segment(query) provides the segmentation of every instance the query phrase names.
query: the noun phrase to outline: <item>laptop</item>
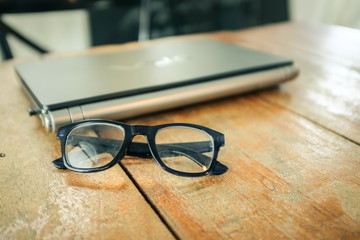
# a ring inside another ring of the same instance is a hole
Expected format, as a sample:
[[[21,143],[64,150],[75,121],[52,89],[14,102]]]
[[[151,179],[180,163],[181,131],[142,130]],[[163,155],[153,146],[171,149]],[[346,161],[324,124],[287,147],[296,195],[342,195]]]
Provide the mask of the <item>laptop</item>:
[[[183,40],[155,41],[135,49],[127,49],[109,53],[97,53],[53,59],[44,59],[26,63],[16,64],[15,69],[27,94],[33,105],[29,111],[30,115],[38,115],[47,131],[54,132],[62,125],[86,119],[104,119],[121,120],[141,115],[246,92],[272,86],[294,78],[297,74],[298,70],[290,59],[272,55],[209,38]]]

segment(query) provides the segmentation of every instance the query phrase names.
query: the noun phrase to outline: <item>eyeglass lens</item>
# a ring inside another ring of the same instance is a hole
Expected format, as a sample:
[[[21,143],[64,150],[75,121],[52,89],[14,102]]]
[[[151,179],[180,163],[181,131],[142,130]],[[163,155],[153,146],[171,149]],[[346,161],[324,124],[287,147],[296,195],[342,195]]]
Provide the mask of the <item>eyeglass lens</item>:
[[[209,169],[214,155],[214,150],[212,138],[204,132],[194,128],[184,127],[170,127],[162,129],[157,132],[155,140],[157,151],[163,163],[168,167],[179,172],[196,173],[204,172]]]
[[[69,134],[66,143],[66,159],[71,166],[77,168],[86,168],[88,169],[101,167],[106,165],[111,162],[118,153],[122,146],[125,134],[123,129],[120,127],[108,124],[94,124],[80,126],[72,130]]]

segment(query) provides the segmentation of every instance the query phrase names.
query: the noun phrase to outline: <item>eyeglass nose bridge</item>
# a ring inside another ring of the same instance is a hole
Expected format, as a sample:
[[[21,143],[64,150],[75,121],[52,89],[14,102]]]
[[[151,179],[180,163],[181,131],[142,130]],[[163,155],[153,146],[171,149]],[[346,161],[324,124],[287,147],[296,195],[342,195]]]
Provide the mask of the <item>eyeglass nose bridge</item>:
[[[143,125],[131,125],[130,127],[131,133],[133,137],[137,135],[142,135],[147,136],[149,131],[149,126]]]
[[[150,148],[149,143],[137,142],[133,142],[134,137],[138,135],[141,135],[145,137],[149,142],[148,137],[150,130],[150,126],[140,125],[130,125],[131,139],[126,147],[126,149],[127,155],[145,158],[152,158],[153,156]]]

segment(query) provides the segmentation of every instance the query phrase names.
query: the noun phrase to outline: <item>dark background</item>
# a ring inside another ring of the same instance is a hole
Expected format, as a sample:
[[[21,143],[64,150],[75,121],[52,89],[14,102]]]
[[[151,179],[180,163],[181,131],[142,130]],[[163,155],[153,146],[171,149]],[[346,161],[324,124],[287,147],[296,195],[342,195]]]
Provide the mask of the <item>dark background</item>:
[[[288,0],[152,0],[149,9],[150,16],[149,29],[149,38],[155,38],[178,35],[217,31],[222,30],[234,30],[283,21],[289,20],[288,5]],[[0,0],[0,15],[6,13],[17,13],[51,11],[77,9],[86,9],[89,14],[89,22],[91,33],[91,41],[93,46],[100,45],[121,43],[138,40],[139,30],[139,17],[140,7],[142,2],[138,0],[30,0]],[[0,35],[8,34],[0,25]]]

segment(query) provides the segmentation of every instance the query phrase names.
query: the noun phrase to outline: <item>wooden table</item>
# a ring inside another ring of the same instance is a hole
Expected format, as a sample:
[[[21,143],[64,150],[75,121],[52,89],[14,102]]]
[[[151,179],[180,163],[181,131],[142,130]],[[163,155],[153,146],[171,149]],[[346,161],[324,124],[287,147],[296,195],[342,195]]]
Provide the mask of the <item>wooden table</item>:
[[[26,109],[29,103],[22,91],[13,69],[14,61],[2,63],[0,67],[1,88],[0,101],[0,150],[5,156],[0,157],[0,239],[171,239],[175,238],[190,239],[360,239],[360,31],[341,27],[286,23],[233,32],[221,32],[207,35],[226,41],[294,59],[302,72],[296,80],[268,90],[205,103],[128,120],[130,124],[155,124],[169,122],[188,122],[207,126],[224,133],[226,137],[226,146],[221,150],[219,159],[230,168],[225,175],[196,178],[184,178],[169,174],[161,169],[154,161],[131,157],[126,157],[120,166],[95,174],[84,174],[58,170],[52,166],[51,161],[60,155],[59,143],[53,134],[46,133],[38,119],[27,115]],[[87,52],[107,51],[138,46],[134,43],[122,46],[115,46],[93,49]]]

